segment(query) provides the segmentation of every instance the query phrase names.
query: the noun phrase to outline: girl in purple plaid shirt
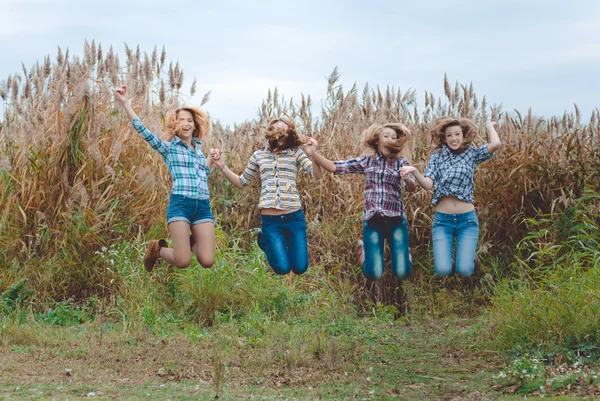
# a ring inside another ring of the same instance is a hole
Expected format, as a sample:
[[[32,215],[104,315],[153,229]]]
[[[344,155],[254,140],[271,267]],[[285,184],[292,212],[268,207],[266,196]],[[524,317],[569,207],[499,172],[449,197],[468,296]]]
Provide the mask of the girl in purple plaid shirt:
[[[393,274],[400,279],[406,278],[411,273],[408,227],[405,210],[402,200],[402,187],[411,192],[416,189],[415,179],[410,174],[400,175],[400,169],[404,166],[409,166],[407,143],[411,133],[405,125],[396,123],[382,125],[374,124],[364,131],[361,138],[361,145],[369,154],[343,161],[332,161],[315,152],[312,159],[323,168],[335,174],[345,174],[352,173],[365,175],[365,208],[363,216],[363,241],[358,241],[357,247],[358,259],[365,277],[370,280],[377,280],[382,277],[384,269],[384,240],[388,243],[391,253],[391,264]]]
[[[452,273],[453,265],[453,248],[456,241],[456,253],[455,262],[456,272],[462,276],[467,277],[471,275],[479,261],[475,254],[478,241],[479,225],[473,204],[474,170],[477,165],[489,159],[502,145],[496,130],[497,123],[492,122],[486,126],[488,143],[480,147],[471,146],[471,143],[476,136],[478,129],[469,119],[445,117],[436,121],[432,134],[434,141],[438,143],[438,150],[431,155],[425,173],[421,174],[415,167],[409,166],[401,168],[401,173],[404,177],[411,173],[425,190],[435,189],[432,203],[437,207],[432,228],[432,236],[435,272],[444,278]]]

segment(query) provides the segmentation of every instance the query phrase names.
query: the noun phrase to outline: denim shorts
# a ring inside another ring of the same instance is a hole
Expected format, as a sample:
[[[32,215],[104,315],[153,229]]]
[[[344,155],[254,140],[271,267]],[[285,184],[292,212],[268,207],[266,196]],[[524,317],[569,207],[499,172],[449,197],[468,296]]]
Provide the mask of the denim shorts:
[[[208,222],[214,223],[214,219],[210,207],[210,201],[207,199],[197,199],[191,198],[181,195],[171,194],[167,212],[167,224],[177,221],[185,221],[191,225],[201,224]]]

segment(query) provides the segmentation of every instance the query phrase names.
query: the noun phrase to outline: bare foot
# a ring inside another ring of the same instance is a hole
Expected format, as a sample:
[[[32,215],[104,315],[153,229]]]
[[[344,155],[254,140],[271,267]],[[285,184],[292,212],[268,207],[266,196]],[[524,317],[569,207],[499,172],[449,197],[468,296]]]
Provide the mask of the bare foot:
[[[365,259],[364,244],[362,240],[358,240],[357,243],[356,250],[357,254],[357,258],[360,266],[362,266],[364,263]]]

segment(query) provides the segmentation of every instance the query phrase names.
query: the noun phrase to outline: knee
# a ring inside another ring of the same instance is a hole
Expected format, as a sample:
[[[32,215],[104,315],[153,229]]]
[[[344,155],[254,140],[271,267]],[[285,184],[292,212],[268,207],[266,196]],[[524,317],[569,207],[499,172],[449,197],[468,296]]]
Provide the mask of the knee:
[[[288,264],[271,264],[271,267],[274,272],[279,275],[285,275],[291,272],[291,266]]]
[[[365,277],[366,278],[371,281],[376,281],[382,278],[382,273],[363,269],[363,274]]]
[[[400,270],[395,272],[395,275],[398,279],[402,280],[407,279],[411,272],[410,266],[409,268]]]
[[[282,275],[281,276],[289,274],[291,270],[284,270],[276,267],[272,267],[273,271],[278,275]]]
[[[204,257],[201,255],[196,254],[196,258],[199,264],[204,268],[209,268],[213,267],[215,260],[214,256],[212,257]]]
[[[200,265],[204,268],[212,268],[214,265],[214,259],[206,261],[205,260],[201,260],[199,261]]]
[[[298,267],[295,267],[292,269],[295,274],[297,275],[301,275],[305,273],[308,269],[308,264]]]
[[[436,266],[435,269],[437,276],[442,277],[448,277],[452,273],[452,269],[450,265],[450,267],[441,268]]]
[[[460,276],[465,277],[469,277],[473,274],[474,270],[473,266],[469,267],[461,266],[457,265],[456,270],[456,271]]]
[[[178,268],[186,268],[190,265],[191,261],[191,258],[187,257],[189,258],[176,258],[175,261],[175,266]]]

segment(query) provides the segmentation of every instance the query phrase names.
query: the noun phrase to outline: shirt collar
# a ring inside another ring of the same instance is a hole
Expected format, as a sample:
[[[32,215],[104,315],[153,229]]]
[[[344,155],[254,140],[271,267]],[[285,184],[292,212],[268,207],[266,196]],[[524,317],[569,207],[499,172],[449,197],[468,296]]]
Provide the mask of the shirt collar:
[[[194,137],[193,137],[191,141],[193,146],[195,147],[201,145],[201,141],[198,138]],[[180,144],[185,144],[185,142],[181,140],[178,136],[174,136],[172,140],[173,143]]]
[[[284,150],[280,151],[274,151],[267,148],[266,150],[275,156],[289,155],[292,151],[292,148],[288,148]]]

